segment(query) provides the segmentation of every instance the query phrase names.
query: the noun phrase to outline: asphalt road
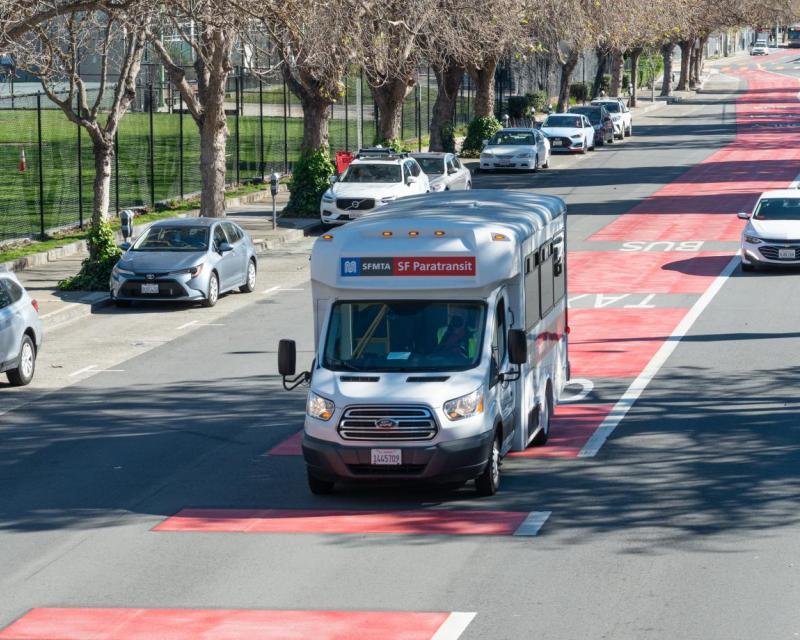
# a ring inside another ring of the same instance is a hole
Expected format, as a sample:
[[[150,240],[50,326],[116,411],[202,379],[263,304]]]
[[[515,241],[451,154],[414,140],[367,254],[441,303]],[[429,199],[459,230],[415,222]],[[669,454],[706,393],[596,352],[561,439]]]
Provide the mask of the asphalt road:
[[[0,630],[35,607],[91,607],[416,612],[475,612],[462,638],[659,638],[714,639],[791,638],[800,636],[800,423],[797,309],[800,298],[796,273],[784,272],[743,274],[737,268],[714,296],[596,457],[521,458],[506,461],[501,491],[492,499],[477,499],[471,490],[349,488],[324,499],[309,494],[300,457],[264,455],[299,429],[304,409],[304,392],[282,392],[276,373],[276,344],[281,336],[298,339],[301,363],[312,351],[311,306],[307,282],[277,283],[285,288],[221,310],[207,326],[192,325],[190,333],[169,335],[145,351],[106,357],[102,366],[116,371],[53,384],[47,395],[13,396],[21,405],[0,418]],[[634,123],[635,138],[583,157],[560,159],[539,175],[476,176],[475,187],[528,189],[562,195],[570,203],[570,250],[590,252],[597,247],[623,260],[618,241],[591,238],[621,215],[732,143],[736,134],[733,100],[743,85],[735,77],[717,76],[696,100],[655,111]],[[168,532],[151,530],[184,508],[250,509],[551,511],[551,515],[536,537],[378,534]],[[615,403],[631,382],[630,375],[599,376],[588,404]],[[662,293],[653,298],[656,312],[697,304],[702,292]],[[736,63],[751,68],[789,65],[784,53],[772,59]],[[712,250],[733,256],[736,242],[709,239]],[[82,336],[91,352],[101,325],[87,323]],[[616,294],[599,275],[595,294]],[[591,313],[597,307],[580,298],[572,305]],[[124,331],[125,314],[113,314],[116,330]]]

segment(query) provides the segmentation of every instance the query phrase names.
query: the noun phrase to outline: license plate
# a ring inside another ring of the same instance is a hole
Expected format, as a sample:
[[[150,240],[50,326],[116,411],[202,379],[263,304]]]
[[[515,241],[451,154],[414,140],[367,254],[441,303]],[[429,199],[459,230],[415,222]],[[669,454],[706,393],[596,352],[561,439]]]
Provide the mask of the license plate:
[[[371,465],[397,466],[402,464],[401,459],[401,449],[371,449]]]
[[[159,294],[159,284],[141,284],[141,294]]]
[[[778,257],[781,259],[795,259],[796,255],[795,249],[778,249]]]
[[[551,146],[557,147],[558,146],[562,146],[563,142],[560,140],[553,140]]]
[[[511,166],[511,162],[509,161],[498,161],[497,160],[496,165],[502,167],[507,167]]]

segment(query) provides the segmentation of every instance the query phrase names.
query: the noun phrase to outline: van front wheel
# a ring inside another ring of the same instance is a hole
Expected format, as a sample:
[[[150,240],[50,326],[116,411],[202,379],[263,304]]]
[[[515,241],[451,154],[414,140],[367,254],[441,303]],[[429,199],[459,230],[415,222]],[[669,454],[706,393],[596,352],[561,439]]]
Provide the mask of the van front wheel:
[[[499,487],[500,479],[500,438],[498,433],[492,443],[486,466],[483,472],[475,480],[476,491],[479,496],[484,497],[495,495]]]
[[[312,494],[317,495],[328,495],[332,493],[334,489],[335,483],[332,481],[325,480],[318,477],[308,468],[307,473],[308,486]]]
[[[553,407],[552,389],[549,381],[546,390],[546,396],[545,401],[539,413],[539,426],[541,427],[531,442],[531,446],[542,446],[546,444],[549,437]]]

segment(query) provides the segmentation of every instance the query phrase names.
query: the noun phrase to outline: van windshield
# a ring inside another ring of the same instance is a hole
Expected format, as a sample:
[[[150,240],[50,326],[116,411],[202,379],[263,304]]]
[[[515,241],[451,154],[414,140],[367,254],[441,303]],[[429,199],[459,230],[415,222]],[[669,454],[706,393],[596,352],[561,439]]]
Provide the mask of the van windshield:
[[[477,365],[480,357],[486,310],[485,304],[480,302],[390,301],[337,302],[333,308],[326,339],[323,366],[336,371],[448,371],[469,369]]]

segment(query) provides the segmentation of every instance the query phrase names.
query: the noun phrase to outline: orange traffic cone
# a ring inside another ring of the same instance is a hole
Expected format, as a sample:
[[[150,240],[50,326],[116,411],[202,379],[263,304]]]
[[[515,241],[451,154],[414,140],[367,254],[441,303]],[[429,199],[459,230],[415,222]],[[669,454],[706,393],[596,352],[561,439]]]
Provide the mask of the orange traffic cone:
[[[27,163],[24,148],[21,148],[20,154],[20,158],[18,167],[20,172],[27,172]]]

